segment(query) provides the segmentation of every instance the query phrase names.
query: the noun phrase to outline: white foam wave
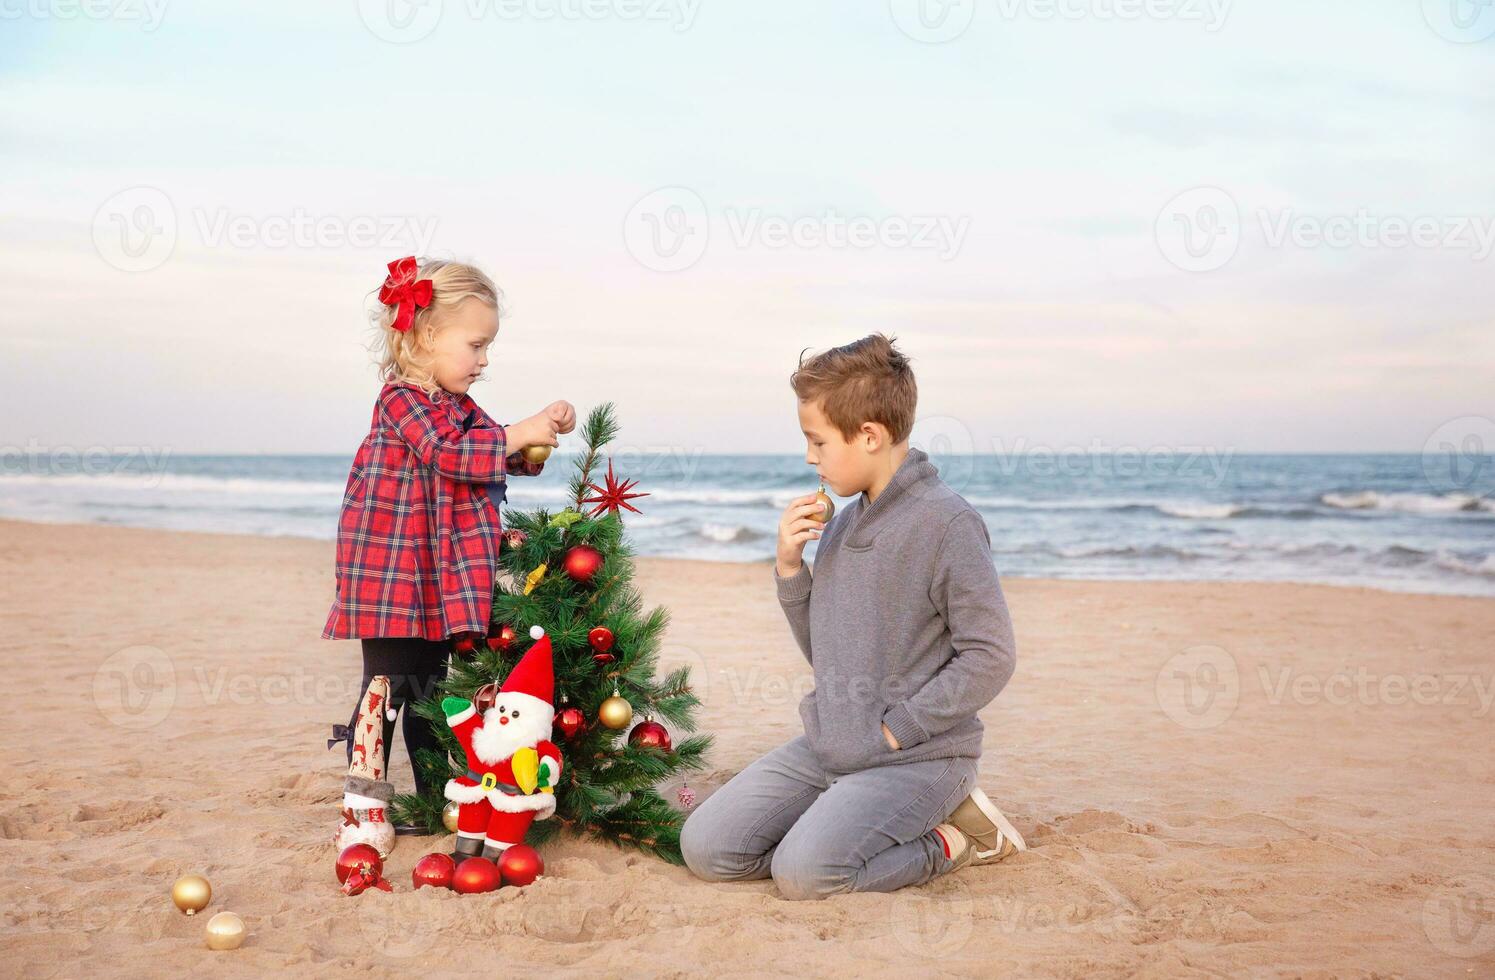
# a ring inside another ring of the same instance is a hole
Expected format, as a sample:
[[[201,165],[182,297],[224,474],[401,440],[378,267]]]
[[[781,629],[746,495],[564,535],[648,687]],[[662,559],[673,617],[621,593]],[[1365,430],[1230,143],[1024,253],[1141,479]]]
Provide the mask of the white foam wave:
[[[1325,493],[1320,498],[1320,502],[1332,508],[1349,510],[1428,514],[1487,513],[1495,512],[1495,504],[1490,500],[1463,493],[1450,493],[1441,495],[1406,492],[1385,493],[1367,490],[1359,491]]]

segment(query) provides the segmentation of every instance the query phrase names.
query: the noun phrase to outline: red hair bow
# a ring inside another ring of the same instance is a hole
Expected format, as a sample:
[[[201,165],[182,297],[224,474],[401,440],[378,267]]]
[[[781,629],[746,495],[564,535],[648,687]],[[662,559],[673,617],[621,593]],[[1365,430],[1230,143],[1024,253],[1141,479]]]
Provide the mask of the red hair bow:
[[[405,332],[411,328],[417,308],[425,308],[431,304],[433,293],[433,285],[430,279],[417,280],[418,266],[413,255],[388,263],[389,274],[379,291],[379,299],[382,304],[398,306],[397,315],[392,325],[395,330]]]

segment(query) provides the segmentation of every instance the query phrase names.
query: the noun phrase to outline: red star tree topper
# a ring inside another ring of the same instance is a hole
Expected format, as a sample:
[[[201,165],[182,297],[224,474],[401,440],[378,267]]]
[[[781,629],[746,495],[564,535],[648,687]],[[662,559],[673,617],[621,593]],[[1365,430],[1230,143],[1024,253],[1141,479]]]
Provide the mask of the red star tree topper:
[[[591,511],[592,517],[604,511],[617,512],[620,506],[636,513],[642,513],[627,501],[649,495],[648,493],[628,493],[639,482],[635,480],[624,480],[620,483],[615,479],[611,457],[609,458],[605,489],[589,482],[585,487],[595,492],[596,496],[583,498],[580,502],[598,504]]]

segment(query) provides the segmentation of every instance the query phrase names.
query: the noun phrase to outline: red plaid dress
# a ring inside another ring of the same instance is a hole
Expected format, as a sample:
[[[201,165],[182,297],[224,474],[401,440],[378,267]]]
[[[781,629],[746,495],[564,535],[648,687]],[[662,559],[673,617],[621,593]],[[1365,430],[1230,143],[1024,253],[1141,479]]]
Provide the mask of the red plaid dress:
[[[526,462],[519,453],[506,454],[505,431],[468,397],[440,391],[434,398],[415,385],[394,382],[382,388],[373,413],[370,432],[355,455],[342,503],[336,550],[336,597],[322,636],[329,639],[408,637],[443,640],[457,632],[488,632],[501,526],[498,493],[509,472],[536,476],[544,467]]]

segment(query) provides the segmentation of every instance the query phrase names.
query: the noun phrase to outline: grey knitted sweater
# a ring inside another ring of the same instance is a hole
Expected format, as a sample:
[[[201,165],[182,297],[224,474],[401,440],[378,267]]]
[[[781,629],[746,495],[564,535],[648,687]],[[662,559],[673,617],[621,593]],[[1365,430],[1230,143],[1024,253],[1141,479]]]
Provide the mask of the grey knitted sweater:
[[[984,728],[976,713],[1003,689],[1015,669],[1015,647],[1010,618],[991,555],[988,531],[980,514],[942,481],[926,454],[912,447],[887,486],[870,506],[865,493],[833,518],[819,541],[813,572],[807,563],[788,579],[773,571],[780,602],[799,647],[813,668],[815,687],[799,704],[806,735],[819,760],[831,771],[849,772],[869,767],[949,757],[980,757]],[[889,747],[880,729],[884,722],[900,743],[899,751]]]

